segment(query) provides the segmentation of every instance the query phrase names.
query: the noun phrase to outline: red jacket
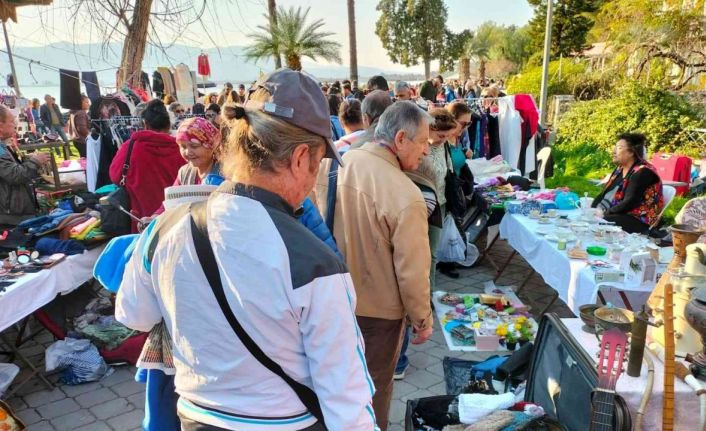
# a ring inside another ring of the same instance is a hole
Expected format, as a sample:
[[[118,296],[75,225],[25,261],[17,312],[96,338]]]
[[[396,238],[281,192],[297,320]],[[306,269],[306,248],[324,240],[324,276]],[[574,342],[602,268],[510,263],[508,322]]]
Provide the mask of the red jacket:
[[[134,132],[131,138],[134,142],[127,176],[126,187],[130,198],[131,212],[140,218],[150,216],[160,207],[164,199],[164,189],[174,184],[179,168],[186,163],[181,155],[175,138],[168,134],[147,130]],[[110,169],[110,177],[112,182],[116,184],[120,183],[122,168],[124,164],[129,144],[129,140],[121,146],[111,164]],[[136,223],[133,223],[133,232],[137,232]]]

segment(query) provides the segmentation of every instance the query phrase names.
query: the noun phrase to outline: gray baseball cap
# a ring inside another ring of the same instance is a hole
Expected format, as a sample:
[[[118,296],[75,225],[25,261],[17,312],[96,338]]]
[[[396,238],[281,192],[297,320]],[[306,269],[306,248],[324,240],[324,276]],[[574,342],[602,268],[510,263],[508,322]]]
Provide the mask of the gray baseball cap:
[[[244,107],[258,109],[270,115],[274,115],[287,122],[324,138],[327,144],[325,157],[335,159],[342,165],[341,158],[333,142],[328,103],[316,80],[309,74],[287,68],[281,68],[259,79],[249,90],[248,96],[261,87],[267,90],[270,94],[269,101],[263,103],[246,100]]]

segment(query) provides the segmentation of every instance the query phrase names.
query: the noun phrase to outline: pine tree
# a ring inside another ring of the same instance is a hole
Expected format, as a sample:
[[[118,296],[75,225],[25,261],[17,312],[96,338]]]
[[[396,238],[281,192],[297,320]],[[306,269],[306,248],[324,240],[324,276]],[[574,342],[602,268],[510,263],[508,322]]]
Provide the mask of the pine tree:
[[[586,49],[587,36],[594,23],[593,16],[604,0],[556,0],[554,5],[553,14],[552,37],[551,52],[552,56],[567,55]],[[547,0],[528,0],[529,4],[535,7],[535,14],[530,23],[530,34],[532,41],[532,47],[534,51],[539,52],[543,49],[546,21]]]

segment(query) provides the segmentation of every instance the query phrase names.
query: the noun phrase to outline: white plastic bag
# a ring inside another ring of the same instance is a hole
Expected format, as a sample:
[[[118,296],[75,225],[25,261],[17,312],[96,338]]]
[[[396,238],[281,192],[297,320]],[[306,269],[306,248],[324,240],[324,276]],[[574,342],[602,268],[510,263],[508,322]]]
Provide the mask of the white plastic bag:
[[[75,339],[67,337],[63,340],[57,341],[48,347],[45,353],[45,361],[47,373],[56,369],[63,370],[61,382],[72,385],[99,380],[105,376],[112,374],[113,369],[109,367],[100,355],[96,347],[88,339]]]
[[[480,256],[480,253],[478,249],[474,244],[469,241],[466,248],[465,259],[456,263],[464,267],[469,268],[474,265]]]
[[[453,218],[450,214],[447,214],[444,220],[440,239],[437,250],[437,260],[440,262],[461,262],[465,260],[466,245],[459,231]]]
[[[14,379],[20,371],[20,369],[17,365],[9,363],[0,363],[0,397],[2,396],[9,386],[10,386]]]

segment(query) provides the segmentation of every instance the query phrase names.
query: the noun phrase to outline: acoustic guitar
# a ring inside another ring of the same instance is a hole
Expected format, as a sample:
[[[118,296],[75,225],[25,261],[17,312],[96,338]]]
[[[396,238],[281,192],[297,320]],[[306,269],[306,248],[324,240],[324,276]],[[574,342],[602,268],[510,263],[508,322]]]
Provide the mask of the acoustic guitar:
[[[623,361],[627,343],[627,335],[615,327],[602,333],[599,359],[597,368],[598,378],[598,386],[593,394],[592,403],[592,410],[590,426],[590,431],[614,431],[615,389],[618,378],[623,371]]]

